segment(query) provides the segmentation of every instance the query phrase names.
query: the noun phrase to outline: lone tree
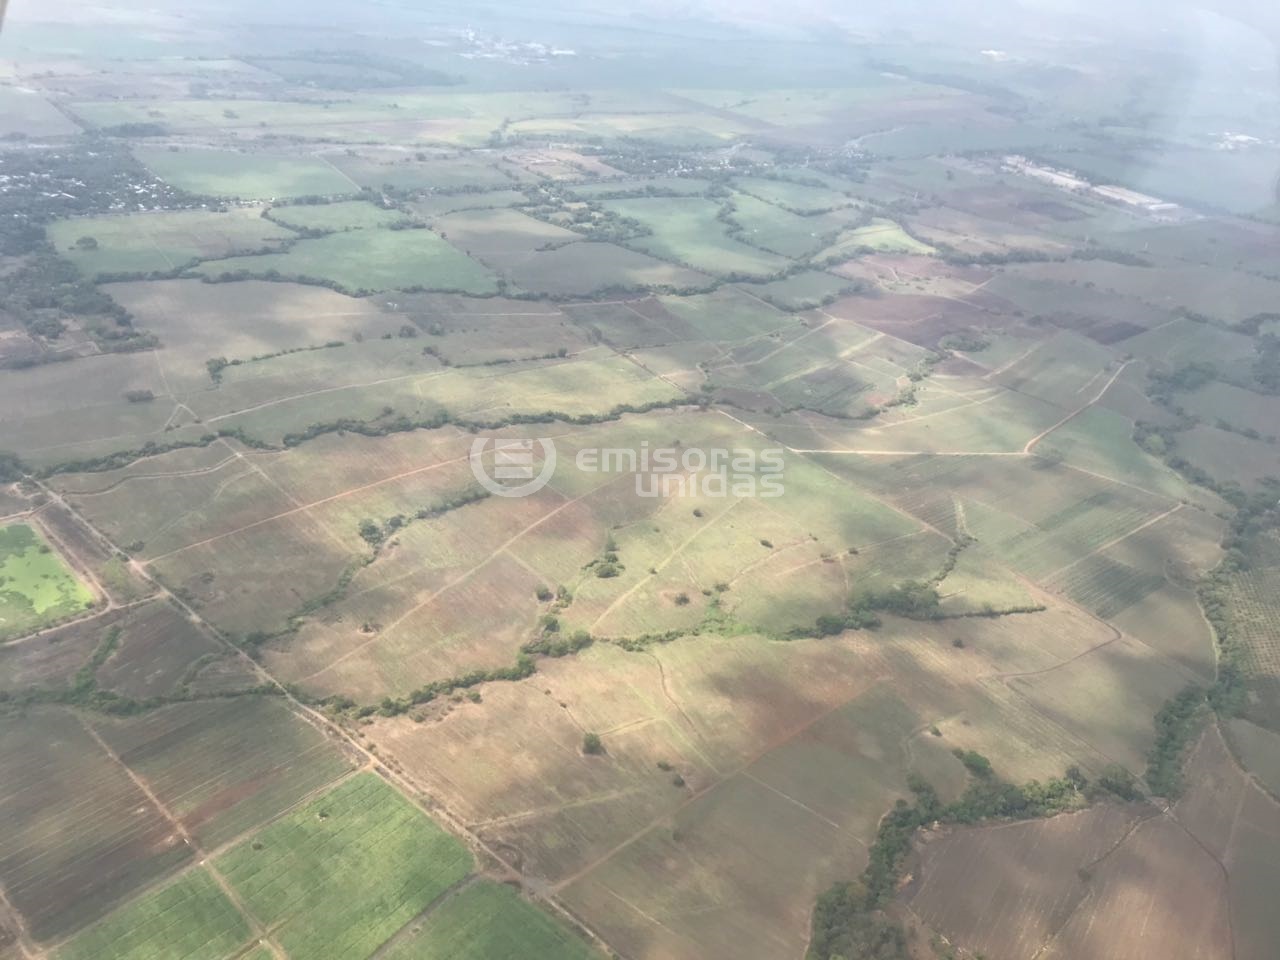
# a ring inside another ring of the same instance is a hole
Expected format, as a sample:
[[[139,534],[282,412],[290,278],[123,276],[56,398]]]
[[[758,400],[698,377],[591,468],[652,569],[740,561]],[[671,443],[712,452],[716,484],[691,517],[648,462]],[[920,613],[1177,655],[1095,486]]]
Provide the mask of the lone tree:
[[[584,735],[582,751],[585,755],[600,755],[605,753],[605,748],[599,735],[593,732],[589,732]]]

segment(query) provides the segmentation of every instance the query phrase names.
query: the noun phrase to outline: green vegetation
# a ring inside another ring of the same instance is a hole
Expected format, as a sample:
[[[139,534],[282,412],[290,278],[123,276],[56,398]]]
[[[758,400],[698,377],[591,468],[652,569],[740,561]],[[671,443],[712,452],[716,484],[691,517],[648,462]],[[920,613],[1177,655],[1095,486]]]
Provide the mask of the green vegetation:
[[[397,210],[384,208],[364,200],[327,203],[297,203],[286,205],[276,205],[270,208],[266,216],[275,222],[308,235],[313,235],[350,230],[386,227],[407,222],[405,215]]]
[[[0,639],[16,636],[82,612],[93,605],[93,595],[45,541],[29,525],[17,524],[0,529]]]
[[[250,936],[249,926],[206,869],[198,866],[175,881],[143,895],[73,938],[56,952],[57,960],[153,960],[162,956],[168,960],[222,960],[248,941]]]
[[[510,886],[481,879],[445,901],[422,923],[420,931],[392,947],[386,955],[387,960],[591,960],[599,955],[580,939],[536,907],[526,901]]]
[[[188,147],[174,149],[148,146],[135,148],[136,157],[158,176],[178,188],[192,193],[242,199],[267,199],[316,195],[346,195],[359,192],[356,185],[324,160],[280,154],[218,150]]]
[[[226,282],[246,278],[287,279],[327,286],[341,291],[362,295],[381,290],[424,290],[451,291],[480,295],[494,294],[499,288],[498,282],[488,270],[427,229],[396,230],[376,229],[336,233],[295,242],[286,252],[208,261],[197,269],[209,279]]]
[[[361,960],[442,893],[467,876],[473,865],[468,851],[377,775],[363,772],[308,803],[221,856],[215,863],[260,922],[273,928],[275,936],[294,960]]]

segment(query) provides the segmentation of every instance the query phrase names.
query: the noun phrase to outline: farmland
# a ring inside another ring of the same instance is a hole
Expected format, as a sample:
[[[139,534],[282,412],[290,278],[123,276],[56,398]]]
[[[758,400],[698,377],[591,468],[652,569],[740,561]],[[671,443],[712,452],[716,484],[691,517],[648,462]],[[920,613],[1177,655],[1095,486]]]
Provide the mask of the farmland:
[[[94,595],[64,564],[49,544],[28,525],[18,524],[0,529],[0,638],[19,635],[83,611],[94,603]]]
[[[1036,22],[995,5],[991,24],[845,5],[820,22],[806,5],[687,5],[681,15],[405,6],[77,8],[11,3],[0,42],[0,888],[2,960],[831,960],[1264,959],[1274,955],[1280,749],[1280,335],[1273,55],[1228,19],[1168,11],[1158,31],[1057,6]],[[1174,66],[1208,43],[1230,50],[1189,87]]]

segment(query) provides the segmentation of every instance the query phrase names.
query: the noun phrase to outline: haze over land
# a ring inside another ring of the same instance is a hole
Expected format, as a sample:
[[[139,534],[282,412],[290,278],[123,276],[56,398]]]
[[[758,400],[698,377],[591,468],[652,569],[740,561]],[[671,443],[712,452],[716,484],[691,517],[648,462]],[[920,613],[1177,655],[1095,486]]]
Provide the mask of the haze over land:
[[[1280,934],[1273,904],[1280,855],[1280,12],[1265,3],[910,2],[870,7],[827,2],[94,4],[13,0],[0,40],[0,960],[783,960],[1131,960],[1272,960]]]

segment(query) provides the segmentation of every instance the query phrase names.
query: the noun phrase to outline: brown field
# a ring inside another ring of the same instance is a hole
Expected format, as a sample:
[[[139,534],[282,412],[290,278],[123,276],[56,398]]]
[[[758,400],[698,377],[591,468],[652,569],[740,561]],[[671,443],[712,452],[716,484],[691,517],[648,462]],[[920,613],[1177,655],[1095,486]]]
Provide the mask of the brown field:
[[[910,881],[901,894],[915,916],[952,943],[995,960],[1034,957],[1047,945],[1090,892],[1081,875],[1092,874],[1155,809],[1139,806],[1105,805],[1043,820],[922,831],[917,837],[915,853],[908,867]]]
[[[141,699],[169,694],[184,681],[190,669],[201,659],[223,651],[223,646],[202,632],[174,606],[164,601],[156,601],[130,611],[126,617],[112,625],[120,630],[119,646],[98,669],[96,675],[102,688],[115,691],[126,697]]]
[[[61,935],[105,912],[108,908],[189,858],[191,853],[162,814],[131,779],[125,768],[104,751],[78,717],[67,711],[49,709],[0,718],[0,759],[8,773],[0,810],[7,827],[0,841],[0,878],[9,901],[23,914],[33,936],[42,940]]]
[[[173,817],[209,850],[261,825],[350,770],[350,762],[330,739],[293,714],[280,699],[268,698],[238,698],[171,705],[139,717],[124,720],[94,719],[93,726],[123,763],[142,777]]]
[[[857,873],[880,815],[904,790],[907,770],[922,770],[953,792],[961,767],[947,751],[953,746],[1001,753],[1001,770],[1012,778],[1056,776],[1075,757],[1099,769],[1106,759],[991,685],[987,694],[973,680],[1012,662],[1034,671],[1074,656],[1097,636],[1098,628],[1077,615],[1057,610],[1031,635],[1020,618],[963,620],[941,625],[895,623],[880,633],[779,644],[757,638],[704,635],[631,653],[599,645],[571,659],[541,662],[538,675],[520,683],[484,685],[481,703],[432,704],[406,719],[379,721],[369,728],[372,739],[417,778],[428,781],[443,802],[536,882],[562,892],[571,908],[633,957],[773,957],[802,949],[812,897],[832,879]],[[608,754],[592,758],[579,752],[584,731],[600,732]],[[752,930],[751,941],[725,937],[724,930]],[[1047,638],[1043,647],[1028,646],[1029,637]],[[652,884],[653,871],[671,882]],[[925,731],[938,725],[942,741]]]
[[[87,663],[110,627],[126,617],[129,611],[121,609],[103,613],[99,616],[44,631],[34,636],[0,646],[0,689],[11,692],[33,688],[48,689],[68,685],[78,670]]]

